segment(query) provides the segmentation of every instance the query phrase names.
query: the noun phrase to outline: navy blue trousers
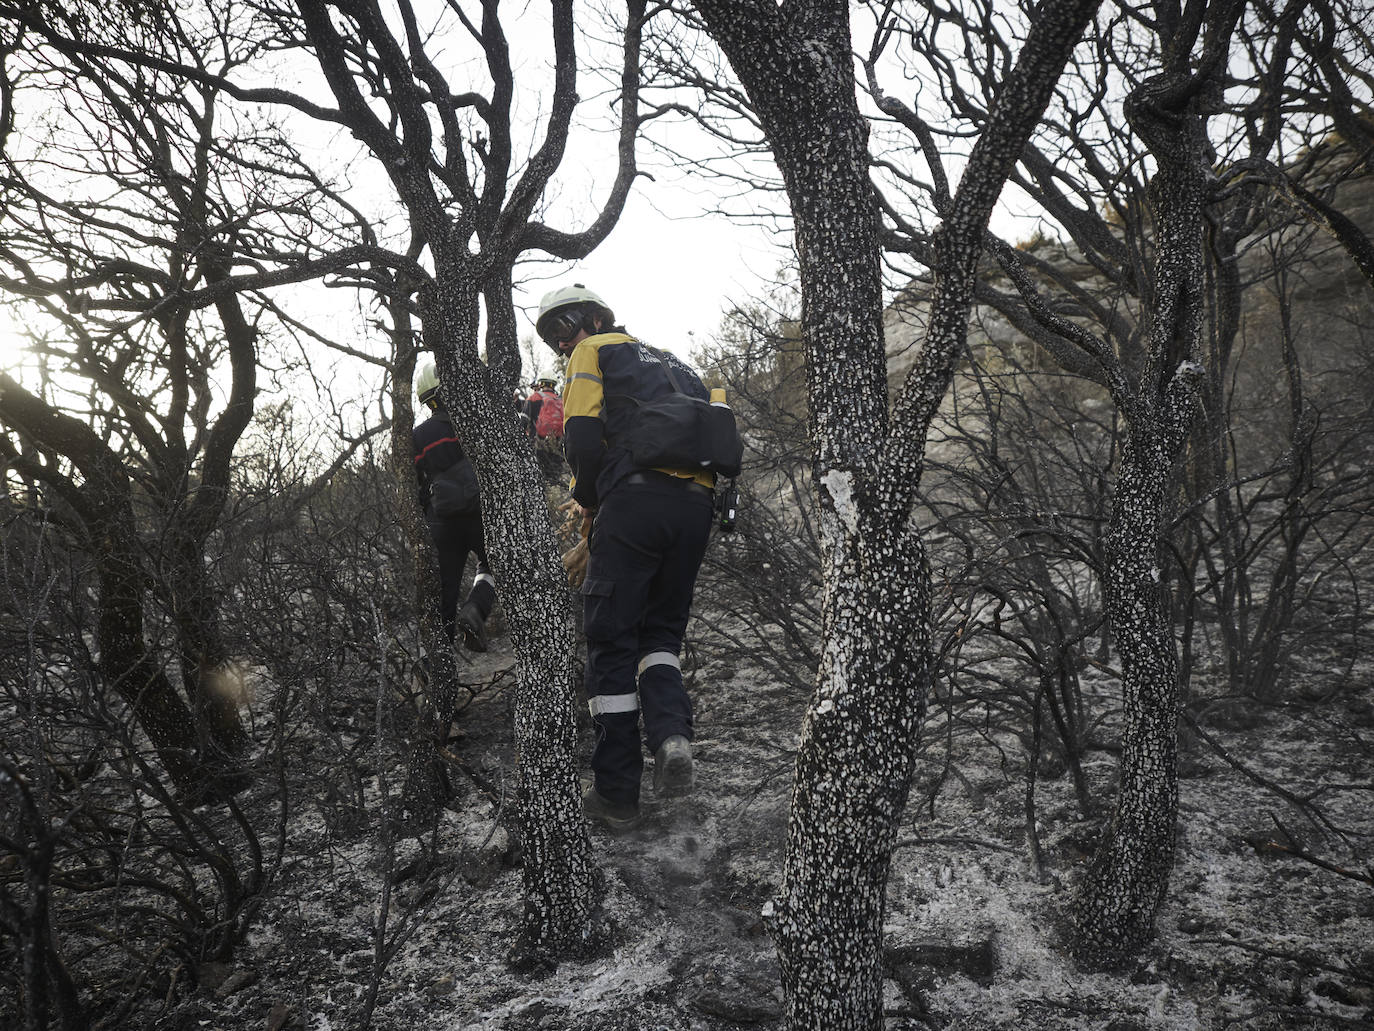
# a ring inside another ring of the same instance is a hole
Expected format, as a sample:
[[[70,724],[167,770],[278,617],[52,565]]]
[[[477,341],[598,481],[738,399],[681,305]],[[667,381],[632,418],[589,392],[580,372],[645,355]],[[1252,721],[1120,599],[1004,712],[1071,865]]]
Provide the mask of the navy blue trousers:
[[[692,708],[682,681],[679,659],[697,575],[710,534],[713,507],[710,493],[665,480],[661,483],[619,484],[599,504],[590,540],[587,576],[582,588],[587,646],[586,686],[596,737],[591,763],[597,791],[609,801],[638,803],[643,764],[640,729],[642,715],[644,743],[652,753],[671,735],[692,736]]]
[[[483,620],[489,616],[495,600],[495,582],[487,562],[480,514],[442,519],[426,519],[438,559],[441,585],[441,614],[449,640],[454,640],[457,609],[462,592],[466,564],[470,553],[476,556],[476,572],[472,588],[466,599],[475,604]]]

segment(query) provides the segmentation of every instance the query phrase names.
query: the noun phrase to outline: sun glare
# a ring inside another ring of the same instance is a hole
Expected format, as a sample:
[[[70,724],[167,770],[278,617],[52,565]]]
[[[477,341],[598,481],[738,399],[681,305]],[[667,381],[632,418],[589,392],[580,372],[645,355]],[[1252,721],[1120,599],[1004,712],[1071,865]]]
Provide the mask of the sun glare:
[[[6,319],[0,316],[0,370],[15,378],[19,378],[19,373],[28,355],[28,351],[20,337]]]

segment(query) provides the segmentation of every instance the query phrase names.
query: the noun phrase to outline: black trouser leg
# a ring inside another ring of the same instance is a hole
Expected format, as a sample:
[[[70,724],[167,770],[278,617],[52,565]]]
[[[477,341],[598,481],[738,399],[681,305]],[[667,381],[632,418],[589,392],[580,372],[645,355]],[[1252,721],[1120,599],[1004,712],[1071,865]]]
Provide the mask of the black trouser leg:
[[[590,542],[588,572],[584,587],[584,622],[588,648],[586,687],[598,737],[591,761],[598,792],[613,802],[637,802],[643,766],[639,727],[641,707],[646,740],[652,750],[673,733],[691,737],[691,708],[678,663],[697,573],[709,536],[711,516],[710,496],[675,485],[623,485],[601,502]]]

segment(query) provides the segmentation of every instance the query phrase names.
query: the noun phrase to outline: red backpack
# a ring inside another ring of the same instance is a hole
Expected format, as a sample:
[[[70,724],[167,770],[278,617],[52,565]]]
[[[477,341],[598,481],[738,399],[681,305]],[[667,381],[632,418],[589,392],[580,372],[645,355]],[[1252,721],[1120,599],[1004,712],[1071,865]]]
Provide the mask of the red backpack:
[[[561,398],[555,393],[548,391],[541,391],[542,403],[535,426],[536,435],[541,438],[554,437],[561,437],[563,430],[563,404]]]

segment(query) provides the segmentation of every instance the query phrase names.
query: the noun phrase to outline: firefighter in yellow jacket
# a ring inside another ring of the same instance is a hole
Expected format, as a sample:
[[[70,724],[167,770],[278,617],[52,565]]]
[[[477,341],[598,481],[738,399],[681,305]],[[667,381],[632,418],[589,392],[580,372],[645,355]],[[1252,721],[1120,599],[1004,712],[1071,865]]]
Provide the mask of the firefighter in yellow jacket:
[[[637,401],[650,401],[675,390],[664,363],[669,362],[680,390],[706,399],[709,393],[693,371],[673,355],[649,347],[627,334],[603,299],[579,283],[544,295],[535,327],[542,340],[568,359],[564,392],[564,452],[574,475],[573,498],[592,522],[587,573],[582,589],[588,655],[585,681],[596,738],[592,759],[593,783],[582,796],[586,814],[616,832],[637,826],[643,758],[640,735],[654,757],[654,790],[661,795],[685,794],[693,785],[691,704],[683,683],[679,659],[695,583],[712,525],[714,474],[696,469],[643,469],[631,459],[626,432]]]

